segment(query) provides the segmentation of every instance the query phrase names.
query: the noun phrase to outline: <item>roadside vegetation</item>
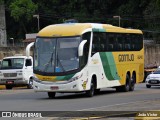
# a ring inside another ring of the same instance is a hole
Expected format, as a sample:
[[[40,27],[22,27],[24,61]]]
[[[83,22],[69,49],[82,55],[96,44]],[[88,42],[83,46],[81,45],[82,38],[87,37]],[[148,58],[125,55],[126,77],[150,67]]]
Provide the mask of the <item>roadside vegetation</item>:
[[[81,22],[88,22],[105,23],[114,25],[118,26],[118,18],[113,18],[113,16],[120,16],[121,26],[127,28],[135,28],[140,29],[144,31],[145,38],[149,39],[153,39],[158,42],[160,38],[160,22],[159,24],[160,18],[160,0],[103,0],[89,0],[91,1],[85,0],[37,0],[0,0],[0,4],[5,4],[6,15],[7,35],[8,38],[15,38],[15,40],[25,39],[25,33],[37,33],[37,19],[32,16],[35,15],[39,15],[40,25],[40,29],[50,24],[62,23],[68,19],[75,19]]]

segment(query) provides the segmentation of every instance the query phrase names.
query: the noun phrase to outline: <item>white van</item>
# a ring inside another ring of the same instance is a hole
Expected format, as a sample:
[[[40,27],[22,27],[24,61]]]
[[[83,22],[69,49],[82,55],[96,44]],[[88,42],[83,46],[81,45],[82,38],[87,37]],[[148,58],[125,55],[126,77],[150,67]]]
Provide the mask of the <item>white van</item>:
[[[0,71],[0,85],[5,85],[6,87],[6,89],[11,89],[15,86],[22,86],[27,85],[28,88],[32,88],[32,84],[31,86],[33,75],[33,59],[30,55],[29,57],[25,56],[12,56],[10,57],[6,57],[2,59],[2,61]]]

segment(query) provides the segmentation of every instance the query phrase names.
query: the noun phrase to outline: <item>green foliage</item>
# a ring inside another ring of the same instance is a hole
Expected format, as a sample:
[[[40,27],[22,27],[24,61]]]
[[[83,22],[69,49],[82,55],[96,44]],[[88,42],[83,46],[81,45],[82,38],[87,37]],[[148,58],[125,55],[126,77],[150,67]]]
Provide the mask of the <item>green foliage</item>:
[[[155,1],[157,2],[157,4],[159,7],[160,9],[160,0]]]
[[[15,1],[11,3],[9,7],[11,11],[11,16],[17,21],[19,21],[25,18],[27,21],[31,20],[31,19],[37,8],[37,5],[32,2],[32,0],[15,0]]]
[[[4,4],[4,0],[0,0],[0,6],[3,2]]]
[[[159,17],[160,15],[160,0],[5,0],[7,18],[9,22],[7,23],[8,29],[7,33],[9,33],[9,35],[13,34],[17,35],[17,38],[24,38],[25,33],[37,32],[37,19],[33,18],[33,14],[39,14],[40,18],[40,27],[41,29],[46,26],[50,24],[54,24],[61,23],[65,20],[68,19],[72,19],[72,18],[76,19],[80,22],[86,22],[105,23],[109,24],[118,25],[118,19],[113,18],[113,16],[121,16],[121,26],[124,27],[129,27],[138,29],[147,30],[160,31]],[[156,35],[148,35],[148,33],[146,34],[149,36],[158,36]],[[17,27],[11,27],[15,25]]]

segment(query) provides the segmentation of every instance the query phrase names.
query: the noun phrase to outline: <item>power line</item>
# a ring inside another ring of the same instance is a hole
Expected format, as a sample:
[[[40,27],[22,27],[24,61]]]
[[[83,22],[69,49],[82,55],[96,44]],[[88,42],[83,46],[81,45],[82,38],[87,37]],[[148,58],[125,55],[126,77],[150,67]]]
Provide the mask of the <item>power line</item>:
[[[160,33],[160,31],[148,30],[142,30],[143,32],[152,33]]]

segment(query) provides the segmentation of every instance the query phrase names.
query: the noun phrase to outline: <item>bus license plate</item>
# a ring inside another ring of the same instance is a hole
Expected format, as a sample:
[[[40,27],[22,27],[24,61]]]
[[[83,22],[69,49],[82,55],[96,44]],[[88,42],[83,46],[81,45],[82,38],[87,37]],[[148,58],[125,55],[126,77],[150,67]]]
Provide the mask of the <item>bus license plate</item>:
[[[51,86],[50,89],[53,90],[58,90],[60,88],[57,86]]]

